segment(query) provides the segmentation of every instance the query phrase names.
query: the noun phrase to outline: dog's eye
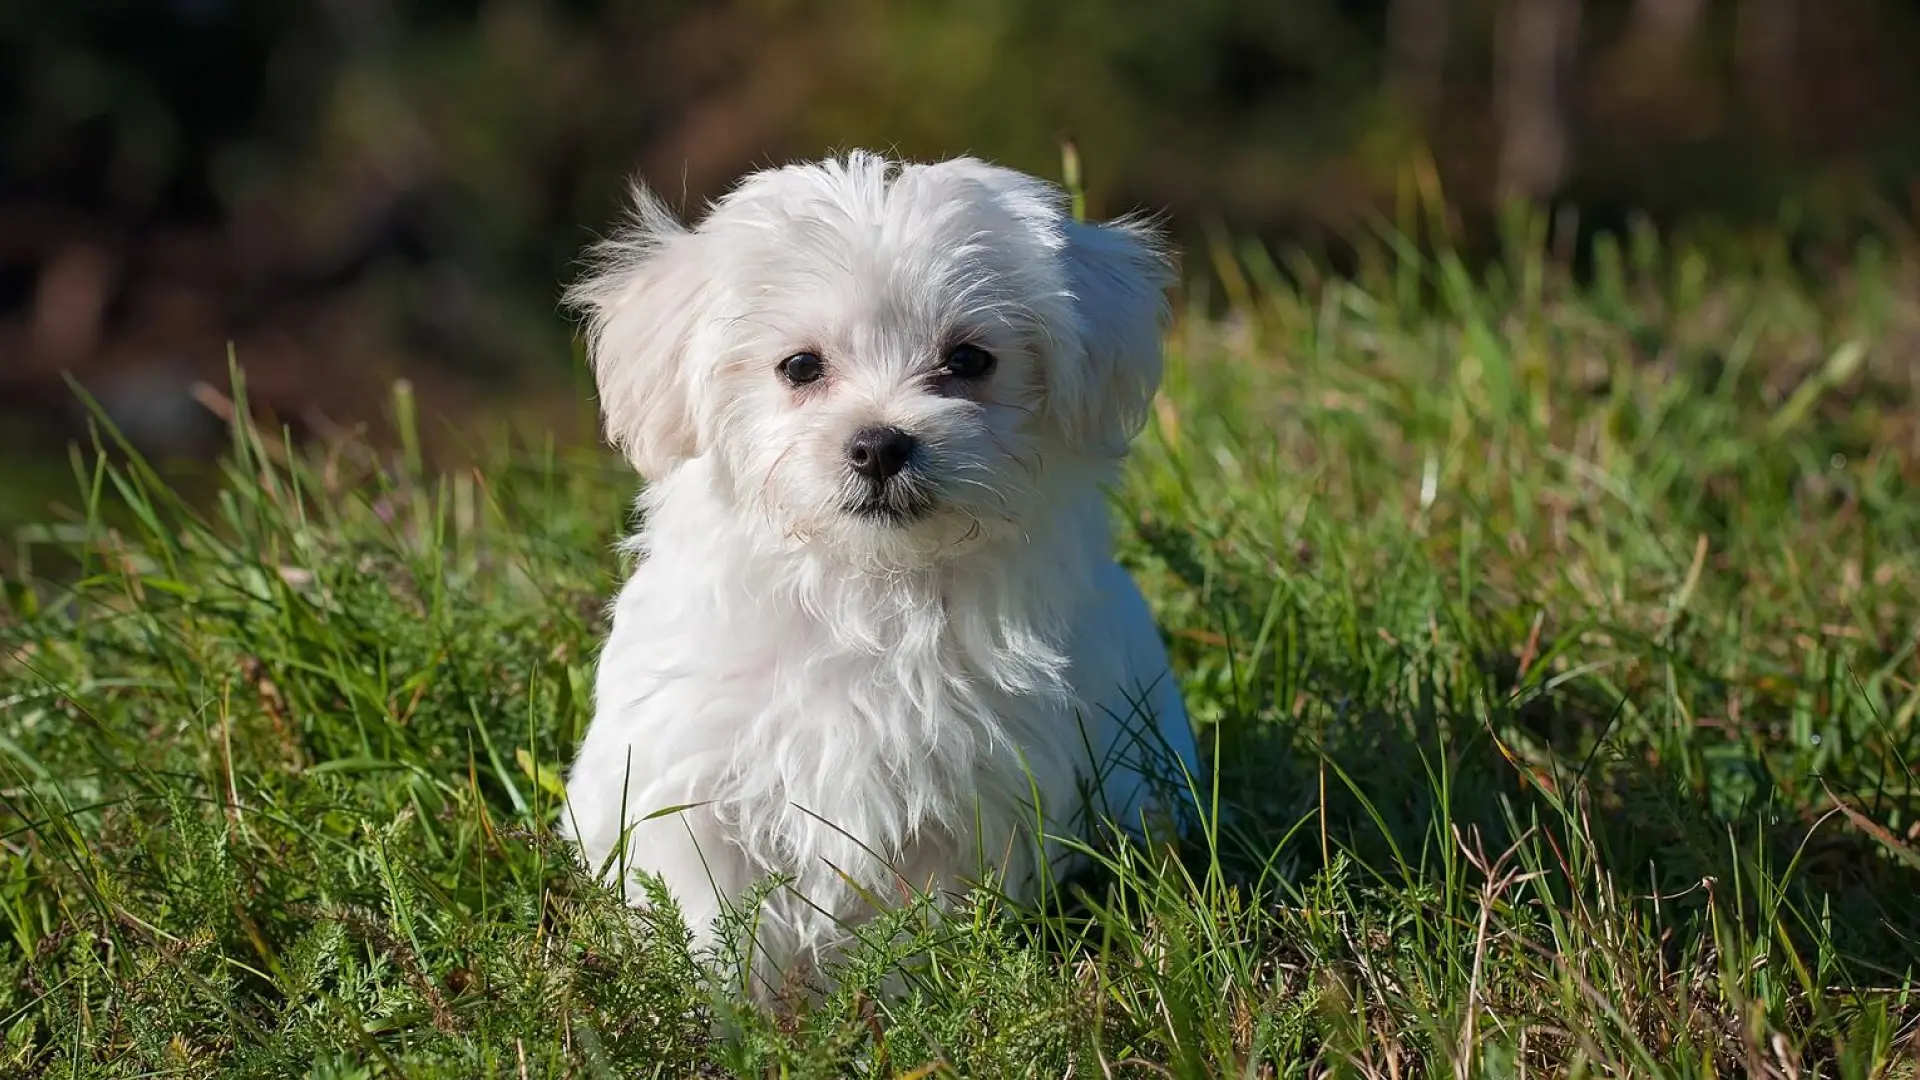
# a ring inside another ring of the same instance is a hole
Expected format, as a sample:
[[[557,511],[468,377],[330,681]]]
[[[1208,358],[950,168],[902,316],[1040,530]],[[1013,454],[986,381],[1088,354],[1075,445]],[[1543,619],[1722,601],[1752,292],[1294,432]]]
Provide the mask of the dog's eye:
[[[777,368],[780,375],[793,385],[806,385],[817,381],[824,376],[824,363],[818,355],[810,352],[802,352],[790,356],[781,361]]]
[[[964,343],[951,348],[945,357],[944,372],[952,377],[965,380],[977,379],[986,375],[994,367],[995,359],[992,354],[974,344]]]

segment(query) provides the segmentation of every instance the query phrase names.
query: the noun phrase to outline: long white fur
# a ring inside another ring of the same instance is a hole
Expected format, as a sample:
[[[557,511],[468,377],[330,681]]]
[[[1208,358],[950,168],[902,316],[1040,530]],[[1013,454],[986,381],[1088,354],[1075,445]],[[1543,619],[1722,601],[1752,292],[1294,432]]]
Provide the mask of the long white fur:
[[[988,869],[1017,897],[1071,860],[1058,837],[1090,835],[1087,809],[1137,830],[1199,766],[1191,730],[1154,623],[1133,581],[1113,562],[1104,493],[1159,384],[1168,264],[1144,225],[1075,223],[1059,190],[1029,176],[967,158],[922,165],[859,154],[752,174],[688,228],[642,188],[631,221],[607,243],[570,297],[584,312],[606,431],[645,479],[641,530],[625,544],[639,562],[617,598],[597,678],[595,715],[569,774],[565,831],[640,904],[637,873],[661,877],[702,945],[713,945],[719,916],[769,875],[788,879],[753,911],[756,993],[829,960],[873,912],[867,896],[962,892]],[[845,513],[848,437],[874,423],[894,424],[919,438],[925,455],[913,478],[933,498],[934,513],[900,526]],[[960,393],[934,376],[946,346],[964,336],[998,358],[983,386]],[[823,357],[828,377],[799,391],[777,375],[780,360],[803,350]]]

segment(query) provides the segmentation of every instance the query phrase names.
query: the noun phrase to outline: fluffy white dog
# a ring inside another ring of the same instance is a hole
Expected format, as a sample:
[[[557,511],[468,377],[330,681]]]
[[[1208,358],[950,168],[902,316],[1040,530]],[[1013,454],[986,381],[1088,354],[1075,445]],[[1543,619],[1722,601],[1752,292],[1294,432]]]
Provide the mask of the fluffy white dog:
[[[583,310],[607,434],[645,478],[642,530],[626,543],[640,561],[617,598],[597,678],[596,713],[568,778],[567,828],[590,863],[644,902],[635,874],[661,877],[702,945],[714,943],[716,922],[754,889],[752,975],[759,995],[844,948],[881,898],[964,892],[988,870],[1012,896],[1026,896],[1102,818],[1136,830],[1176,812],[1199,761],[1161,640],[1136,586],[1112,558],[1104,491],[1159,386],[1168,265],[1144,225],[1076,223],[1056,187],[973,159],[906,165],[858,152],[842,159],[774,169],[749,176],[689,229],[647,192],[569,298]]]

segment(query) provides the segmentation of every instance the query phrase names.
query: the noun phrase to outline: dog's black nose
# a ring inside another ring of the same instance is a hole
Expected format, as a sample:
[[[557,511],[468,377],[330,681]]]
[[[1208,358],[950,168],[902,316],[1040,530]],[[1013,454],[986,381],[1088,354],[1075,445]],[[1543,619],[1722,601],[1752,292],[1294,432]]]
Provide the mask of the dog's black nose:
[[[872,426],[861,429],[855,433],[846,446],[847,461],[855,472],[873,481],[881,481],[891,477],[903,469],[917,448],[917,440],[907,432],[893,426]]]

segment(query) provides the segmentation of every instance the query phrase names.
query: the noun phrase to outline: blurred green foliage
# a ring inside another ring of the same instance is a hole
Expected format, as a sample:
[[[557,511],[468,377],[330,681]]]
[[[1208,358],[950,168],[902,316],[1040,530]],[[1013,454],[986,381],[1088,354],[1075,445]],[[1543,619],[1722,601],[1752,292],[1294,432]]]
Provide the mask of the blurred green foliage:
[[[1462,241],[1487,235],[1505,194],[1580,207],[1582,237],[1649,210],[1660,223],[1777,224],[1784,208],[1815,233],[1908,219],[1920,143],[1920,13],[1894,0],[1197,0],[1180,4],[1117,0],[935,0],[911,5],[870,0],[400,0],[13,0],[0,8],[0,341],[12,361],[0,376],[0,404],[57,370],[112,369],[165,355],[217,383],[232,341],[265,400],[293,397],[324,411],[379,395],[342,376],[552,374],[566,363],[568,329],[554,302],[580,248],[615,215],[625,178],[637,173],[690,208],[756,164],[853,145],[886,145],[917,157],[972,151],[1047,175],[1058,170],[1058,135],[1071,131],[1084,150],[1096,213],[1162,207],[1186,240],[1216,228],[1332,251],[1392,204],[1410,163],[1434,178],[1461,219]]]

